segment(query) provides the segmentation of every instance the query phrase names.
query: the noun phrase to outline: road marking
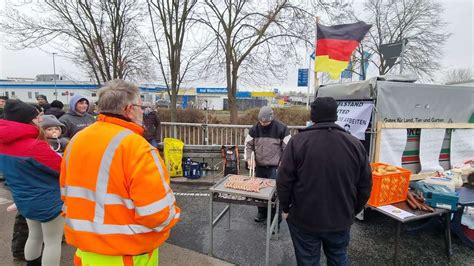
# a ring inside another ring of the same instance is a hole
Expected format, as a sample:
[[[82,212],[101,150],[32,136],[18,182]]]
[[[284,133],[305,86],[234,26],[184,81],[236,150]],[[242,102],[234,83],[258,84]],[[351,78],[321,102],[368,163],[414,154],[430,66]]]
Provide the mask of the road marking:
[[[177,196],[184,196],[201,197],[209,197],[209,193],[198,193],[194,192],[190,193],[174,192],[174,195]]]

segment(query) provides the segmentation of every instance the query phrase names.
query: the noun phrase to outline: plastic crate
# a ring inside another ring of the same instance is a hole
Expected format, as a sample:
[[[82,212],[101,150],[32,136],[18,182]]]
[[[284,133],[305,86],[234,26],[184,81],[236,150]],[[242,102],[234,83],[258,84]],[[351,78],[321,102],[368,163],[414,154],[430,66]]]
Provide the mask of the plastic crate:
[[[381,206],[404,201],[407,199],[407,195],[410,181],[411,171],[403,168],[397,167],[397,172],[388,172],[384,174],[375,173],[375,169],[380,166],[389,166],[388,164],[380,163],[371,163],[372,171],[372,189],[368,204],[375,207]]]

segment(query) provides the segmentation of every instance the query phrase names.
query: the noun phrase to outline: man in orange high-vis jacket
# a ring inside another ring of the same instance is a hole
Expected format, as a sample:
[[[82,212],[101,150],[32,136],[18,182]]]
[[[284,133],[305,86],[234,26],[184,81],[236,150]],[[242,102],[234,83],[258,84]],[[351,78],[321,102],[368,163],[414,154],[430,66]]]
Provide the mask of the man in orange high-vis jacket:
[[[77,248],[74,260],[76,265],[125,265],[158,265],[158,248],[169,236],[170,230],[179,220],[180,210],[176,205],[175,199],[169,184],[169,175],[157,149],[152,146],[142,137],[143,132],[142,123],[143,113],[138,86],[122,80],[114,80],[107,83],[99,92],[98,108],[100,112],[97,121],[74,136],[67,147],[62,161],[60,180],[62,197],[64,202],[65,234],[67,243]]]

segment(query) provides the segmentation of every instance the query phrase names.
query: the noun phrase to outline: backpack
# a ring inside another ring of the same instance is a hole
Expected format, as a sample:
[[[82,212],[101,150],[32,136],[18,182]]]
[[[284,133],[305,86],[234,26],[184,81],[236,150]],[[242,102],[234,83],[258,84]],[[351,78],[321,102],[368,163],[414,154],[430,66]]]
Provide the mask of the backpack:
[[[236,145],[228,147],[227,147],[223,145],[221,148],[221,154],[224,161],[224,176],[231,174],[239,175],[239,157],[238,146]]]

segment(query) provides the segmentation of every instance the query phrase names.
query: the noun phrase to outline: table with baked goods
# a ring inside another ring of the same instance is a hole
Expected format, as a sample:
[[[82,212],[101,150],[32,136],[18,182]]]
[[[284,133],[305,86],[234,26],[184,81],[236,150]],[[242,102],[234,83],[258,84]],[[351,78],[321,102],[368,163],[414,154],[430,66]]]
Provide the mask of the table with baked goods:
[[[396,266],[399,254],[400,236],[403,225],[416,221],[425,220],[430,221],[436,218],[442,218],[445,232],[445,239],[446,249],[448,257],[452,255],[451,242],[450,219],[451,210],[431,207],[426,204],[422,196],[409,191],[409,186],[411,171],[403,168],[381,163],[371,163],[372,171],[372,179],[373,183],[371,195],[368,202],[367,207],[380,213],[396,221],[395,244],[393,258],[393,262]]]
[[[228,228],[230,231],[231,211],[231,204],[244,205],[249,205],[261,207],[267,207],[266,242],[265,266],[269,264],[269,249],[270,239],[274,230],[278,234],[278,212],[277,210],[272,218],[271,211],[273,205],[278,211],[279,204],[276,194],[276,181],[272,179],[260,178],[252,178],[247,176],[233,175],[227,175],[210,188],[209,227],[210,225],[209,236],[209,255],[213,257],[213,230],[226,213],[228,214]],[[221,202],[228,204],[214,219],[214,202]],[[247,182],[239,182],[243,180]]]

